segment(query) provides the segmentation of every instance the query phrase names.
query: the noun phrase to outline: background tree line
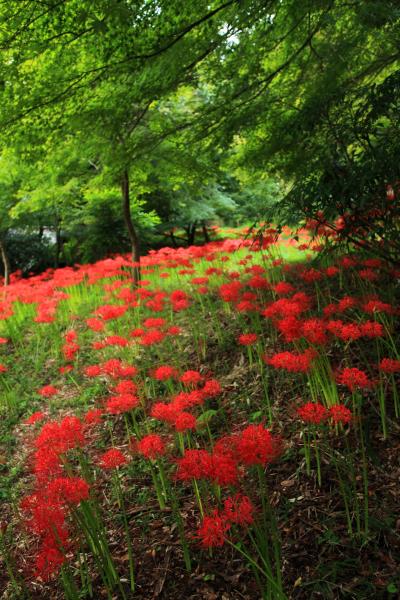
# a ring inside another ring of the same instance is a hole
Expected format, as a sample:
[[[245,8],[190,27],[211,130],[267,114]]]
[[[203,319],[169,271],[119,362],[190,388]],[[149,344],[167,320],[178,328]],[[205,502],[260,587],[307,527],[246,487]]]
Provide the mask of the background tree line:
[[[230,224],[267,219],[295,223],[317,213],[323,221],[345,215],[342,231],[369,244],[371,250],[390,256],[396,255],[399,221],[396,199],[399,174],[399,104],[400,8],[395,0],[243,0],[180,2],[176,0],[11,0],[0,5],[0,247],[4,269],[39,270],[47,266],[93,260],[110,253],[130,249],[135,262],[149,246],[193,242],[195,230],[220,219]],[[392,186],[394,201],[387,202],[386,186]]]

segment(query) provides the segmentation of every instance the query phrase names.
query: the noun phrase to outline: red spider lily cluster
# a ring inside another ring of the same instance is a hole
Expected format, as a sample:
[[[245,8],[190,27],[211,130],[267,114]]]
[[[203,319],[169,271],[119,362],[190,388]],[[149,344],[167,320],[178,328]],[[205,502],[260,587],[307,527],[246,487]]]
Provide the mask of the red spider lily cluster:
[[[277,243],[311,247],[305,231],[299,244],[272,229],[256,242],[250,238],[213,242],[200,248],[152,250],[142,261],[142,281],[134,289],[131,284],[131,261],[122,256],[72,268],[50,270],[29,279],[15,278],[2,299],[0,319],[11,321],[16,305],[35,305],[34,327],[60,338],[57,378],[46,377],[33,391],[44,408],[24,417],[23,424],[32,428],[30,468],[32,490],[21,502],[24,525],[36,545],[35,575],[47,581],[72,559],[80,540],[80,511],[86,502],[105,502],[101,489],[114,484],[120,507],[125,507],[124,490],[129,498],[129,475],[138,463],[151,475],[161,509],[168,503],[187,539],[205,548],[217,548],[247,537],[266,519],[266,489],[262,477],[281,460],[287,446],[304,444],[308,476],[311,472],[311,448],[319,459],[318,448],[362,426],[362,411],[374,395],[395,389],[400,360],[393,342],[399,307],[377,291],[384,264],[381,260],[342,256],[329,266],[285,263],[276,253]],[[207,361],[208,351],[225,343],[228,335],[232,356],[247,364],[248,376],[264,383],[256,404],[255,422],[237,408],[232,396],[250,404],[245,388],[226,383]],[[74,415],[50,421],[46,404],[62,406],[63,396],[72,389],[85,400],[85,409]],[[64,308],[77,289],[96,297],[89,309],[83,304],[66,328]],[[192,494],[197,523],[188,525],[179,514],[179,489]],[[288,397],[282,410],[268,395],[285,381]],[[0,377],[7,378],[13,369],[5,351]],[[382,428],[386,436],[386,405],[382,411]],[[4,349],[13,342],[10,336],[0,339]],[[361,358],[365,350],[371,358],[366,365]],[[279,427],[283,412],[287,427]],[[60,337],[58,318],[65,329]],[[322,480],[318,461],[318,483]],[[376,405],[383,407],[382,395]]]
[[[203,547],[209,548],[222,546],[226,541],[227,537],[227,533],[233,525],[247,527],[251,525],[254,521],[255,508],[249,497],[238,494],[236,496],[228,497],[224,502],[224,507],[222,511],[214,510],[210,515],[203,518],[201,525],[198,529],[196,536]]]
[[[69,537],[68,516],[71,509],[83,500],[87,500],[89,496],[89,484],[80,477],[67,477],[64,468],[64,462],[69,452],[85,445],[84,427],[78,417],[65,417],[61,422],[50,421],[45,424],[34,441],[35,450],[32,459],[32,469],[35,480],[35,491],[23,499],[21,506],[25,519],[26,527],[39,538],[39,547],[36,558],[35,573],[46,581],[65,562],[67,552],[71,546],[71,541]],[[43,415],[34,412],[35,417],[25,422],[32,424],[42,419]]]

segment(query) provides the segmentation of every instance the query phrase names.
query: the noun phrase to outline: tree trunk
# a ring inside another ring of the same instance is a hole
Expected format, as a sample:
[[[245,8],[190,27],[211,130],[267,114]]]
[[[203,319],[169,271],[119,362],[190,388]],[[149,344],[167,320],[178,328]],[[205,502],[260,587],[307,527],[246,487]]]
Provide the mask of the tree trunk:
[[[190,225],[186,228],[187,236],[187,240],[188,246],[190,246],[194,245],[195,240],[196,228],[196,220],[194,223]]]
[[[122,199],[123,203],[122,204],[124,220],[126,225],[131,246],[132,259],[133,265],[133,283],[137,284],[141,277],[140,264],[140,247],[138,235],[132,221],[130,207],[129,177],[128,170],[123,171],[121,183]]]
[[[204,237],[205,242],[208,243],[210,242],[210,237],[208,232],[206,223],[203,223],[202,225],[202,229]]]
[[[171,230],[170,233],[171,240],[172,242],[173,248],[177,248],[177,245],[176,238],[175,238],[173,230]]]
[[[0,251],[3,264],[4,268],[4,286],[8,286],[10,281],[10,264],[9,259],[3,240],[0,239]]]
[[[56,239],[55,260],[55,268],[59,267],[61,248],[62,249],[61,228],[61,219],[57,219],[56,223],[55,232]]]

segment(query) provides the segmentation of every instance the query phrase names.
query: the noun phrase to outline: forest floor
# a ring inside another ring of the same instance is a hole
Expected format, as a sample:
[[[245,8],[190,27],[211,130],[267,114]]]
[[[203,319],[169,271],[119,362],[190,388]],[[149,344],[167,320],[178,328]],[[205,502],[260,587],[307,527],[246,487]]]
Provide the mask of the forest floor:
[[[123,256],[12,281],[0,303],[0,541],[0,598],[71,599],[87,598],[228,600],[395,599],[400,593],[400,523],[399,272],[380,260],[358,254],[327,253],[303,231],[297,240],[287,229],[279,237],[267,231],[262,245],[239,232],[229,231],[230,238],[187,249],[162,249],[143,257],[141,285],[132,288],[129,257]]]

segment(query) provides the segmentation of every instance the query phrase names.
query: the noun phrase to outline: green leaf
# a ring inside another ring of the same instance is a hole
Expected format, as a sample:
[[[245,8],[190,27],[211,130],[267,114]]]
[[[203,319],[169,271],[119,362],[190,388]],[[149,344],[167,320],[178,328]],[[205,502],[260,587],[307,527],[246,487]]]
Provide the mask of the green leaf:
[[[212,417],[216,415],[218,411],[213,409],[209,409],[200,415],[197,420],[198,423],[207,423]]]
[[[250,417],[251,422],[252,421],[256,421],[262,417],[263,416],[263,412],[261,411],[257,411],[253,413],[252,413]]]

